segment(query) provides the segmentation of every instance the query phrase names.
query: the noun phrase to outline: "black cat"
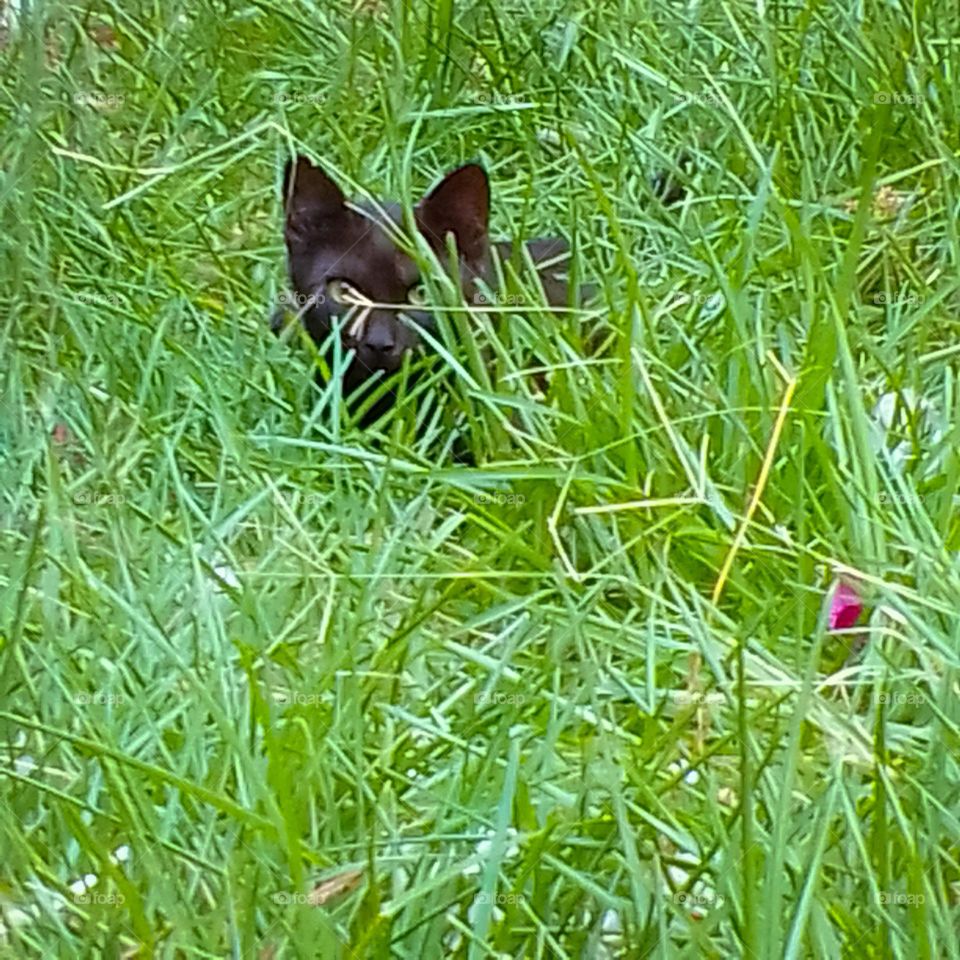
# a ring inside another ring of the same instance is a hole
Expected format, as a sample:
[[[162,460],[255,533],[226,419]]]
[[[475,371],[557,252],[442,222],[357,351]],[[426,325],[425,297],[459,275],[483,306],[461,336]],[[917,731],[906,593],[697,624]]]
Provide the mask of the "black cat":
[[[341,381],[342,394],[353,402],[361,401],[368,388],[399,371],[405,354],[418,346],[421,340],[415,328],[399,319],[402,313],[430,332],[436,328],[432,315],[423,309],[423,293],[418,265],[394,243],[388,230],[401,224],[401,207],[389,202],[377,208],[351,204],[330,177],[303,155],[285,166],[283,189],[289,276],[304,327],[318,347],[326,347],[328,365],[332,365],[331,333],[336,317],[340,322],[341,351],[354,353]],[[447,234],[453,234],[465,303],[487,303],[479,279],[492,288],[495,282],[492,248],[496,248],[503,261],[512,255],[511,243],[491,243],[488,234],[490,192],[487,174],[478,164],[467,164],[446,175],[415,207],[415,224],[441,263],[447,264]],[[559,306],[567,303],[567,282],[560,273],[568,245],[560,238],[541,238],[527,244],[549,304]],[[364,426],[379,418],[395,402],[396,394],[391,388],[362,417]],[[275,332],[282,324],[282,313],[273,322]],[[384,212],[392,223],[381,222]]]

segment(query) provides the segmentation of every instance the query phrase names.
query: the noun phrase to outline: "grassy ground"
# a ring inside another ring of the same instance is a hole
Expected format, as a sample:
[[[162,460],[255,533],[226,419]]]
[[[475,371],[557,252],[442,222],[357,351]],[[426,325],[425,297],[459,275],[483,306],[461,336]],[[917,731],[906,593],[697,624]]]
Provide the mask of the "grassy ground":
[[[0,314],[0,753],[0,901],[3,957],[960,957],[958,419],[960,15],[950,4],[560,2],[549,0],[170,3],[8,5],[0,60],[2,307]],[[359,432],[313,384],[306,346],[270,336],[266,321],[285,284],[277,181],[292,150],[307,149],[356,192],[414,199],[447,168],[477,158],[490,169],[498,236],[560,232],[574,240],[579,270],[603,286],[589,309],[550,315],[518,277],[509,320],[450,315],[499,358],[490,382],[465,349],[441,419],[414,432],[412,403],[372,432]],[[827,597],[842,578],[865,599],[860,623],[842,633],[828,629]],[[650,176],[673,167],[687,194],[667,207],[652,194]],[[453,464],[449,426],[460,409],[476,468]],[[553,372],[546,397],[523,372],[534,354]],[[585,357],[583,339],[598,329],[606,343]]]

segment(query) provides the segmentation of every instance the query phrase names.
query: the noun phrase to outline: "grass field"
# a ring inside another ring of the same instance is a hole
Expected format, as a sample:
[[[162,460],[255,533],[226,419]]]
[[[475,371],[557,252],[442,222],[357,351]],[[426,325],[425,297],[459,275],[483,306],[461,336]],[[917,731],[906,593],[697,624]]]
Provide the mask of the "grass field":
[[[952,3],[723,0],[658,5],[634,0],[401,0],[9,4],[0,46],[0,390],[0,957],[341,958],[960,958],[960,498],[960,123],[960,13]],[[359,431],[332,392],[314,386],[309,344],[270,335],[267,318],[286,289],[279,184],[284,160],[307,151],[354,194],[415,200],[449,168],[476,159],[491,173],[494,234],[510,239],[560,232],[573,242],[577,274],[601,287],[583,309],[549,312],[522,270],[511,276],[503,315],[452,309],[433,419],[419,424],[413,398],[371,430]],[[864,602],[856,625],[832,630],[829,598],[841,582]],[[651,182],[670,174],[680,200],[662,203]],[[450,456],[458,432],[476,460],[469,468]],[[531,363],[548,368],[548,392],[538,393]]]

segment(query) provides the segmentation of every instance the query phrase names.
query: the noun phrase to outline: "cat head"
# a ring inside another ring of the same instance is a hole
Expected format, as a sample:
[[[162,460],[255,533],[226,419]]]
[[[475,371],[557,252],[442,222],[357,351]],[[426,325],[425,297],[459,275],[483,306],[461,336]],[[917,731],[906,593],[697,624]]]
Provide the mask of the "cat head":
[[[345,376],[344,391],[347,395],[380,370],[389,375],[400,368],[404,354],[419,344],[417,330],[400,319],[403,313],[428,330],[434,326],[431,315],[422,309],[423,294],[419,267],[390,237],[390,228],[400,224],[400,207],[387,204],[379,211],[351,204],[334,181],[303,155],[286,164],[283,181],[285,236],[290,277],[298,302],[305,306],[301,316],[307,332],[319,346],[326,341],[338,317],[343,351],[354,350],[354,358]],[[477,279],[491,280],[491,256],[488,236],[489,184],[484,169],[471,163],[450,173],[415,206],[415,224],[442,264],[447,264],[447,234],[453,234],[464,296],[471,300]],[[384,211],[392,223],[383,223]]]

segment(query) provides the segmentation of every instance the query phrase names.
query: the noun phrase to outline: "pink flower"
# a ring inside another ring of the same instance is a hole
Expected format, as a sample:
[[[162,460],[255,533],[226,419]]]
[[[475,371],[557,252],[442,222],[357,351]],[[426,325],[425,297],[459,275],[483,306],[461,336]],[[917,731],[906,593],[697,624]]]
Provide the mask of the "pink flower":
[[[837,585],[832,595],[829,612],[829,630],[838,630],[854,626],[863,610],[863,603],[861,598],[854,588],[848,583],[841,581]]]

